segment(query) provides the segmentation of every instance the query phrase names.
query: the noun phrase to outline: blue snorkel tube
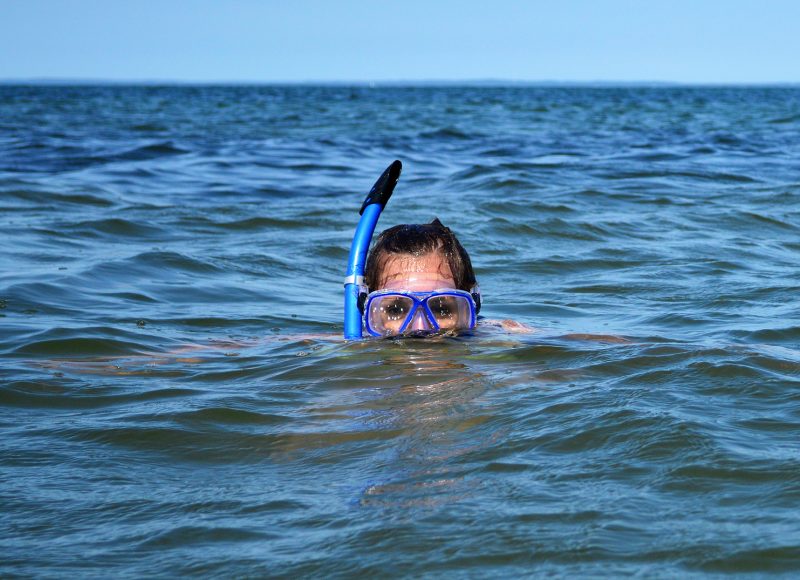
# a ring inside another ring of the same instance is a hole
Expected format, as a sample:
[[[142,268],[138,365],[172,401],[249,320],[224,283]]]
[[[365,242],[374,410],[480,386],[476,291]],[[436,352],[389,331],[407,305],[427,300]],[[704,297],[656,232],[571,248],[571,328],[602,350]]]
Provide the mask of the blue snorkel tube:
[[[399,160],[395,160],[383,173],[373,186],[366,198],[359,212],[361,216],[352,241],[344,284],[344,338],[350,340],[362,338],[362,315],[359,305],[359,295],[364,285],[364,271],[366,258],[375,228],[381,213],[392,194],[400,175],[402,165]]]

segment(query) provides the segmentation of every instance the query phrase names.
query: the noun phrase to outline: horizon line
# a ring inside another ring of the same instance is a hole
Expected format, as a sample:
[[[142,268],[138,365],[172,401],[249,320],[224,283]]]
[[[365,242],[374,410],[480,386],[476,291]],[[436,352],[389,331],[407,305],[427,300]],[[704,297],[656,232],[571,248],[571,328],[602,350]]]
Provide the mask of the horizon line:
[[[392,79],[370,80],[349,79],[343,80],[253,80],[245,79],[233,80],[147,79],[119,79],[95,77],[24,77],[19,78],[0,78],[0,84],[5,85],[185,85],[222,85],[251,86],[255,85],[270,86],[365,86],[369,87],[392,86],[494,86],[498,87],[513,86],[569,86],[620,87],[624,86],[655,87],[792,87],[800,86],[800,81],[681,81],[659,80],[538,80],[498,79],[487,78],[461,79]]]

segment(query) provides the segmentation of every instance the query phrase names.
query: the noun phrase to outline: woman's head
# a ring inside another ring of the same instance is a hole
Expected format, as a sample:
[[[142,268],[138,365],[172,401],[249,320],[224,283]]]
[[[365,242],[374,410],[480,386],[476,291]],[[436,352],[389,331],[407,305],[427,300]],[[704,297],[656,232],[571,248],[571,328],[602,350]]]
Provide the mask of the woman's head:
[[[379,235],[368,257],[365,270],[365,282],[369,292],[361,295],[366,327],[369,333],[378,336],[395,335],[412,333],[451,332],[474,328],[480,308],[480,293],[469,256],[452,231],[435,218],[430,224],[414,225],[400,225],[390,228]]]
[[[367,259],[365,271],[365,282],[370,291],[389,289],[402,289],[416,291],[426,291],[444,288],[453,288],[470,292],[477,283],[469,256],[452,231],[441,223],[437,218],[429,224],[403,224],[387,229],[379,235]]]

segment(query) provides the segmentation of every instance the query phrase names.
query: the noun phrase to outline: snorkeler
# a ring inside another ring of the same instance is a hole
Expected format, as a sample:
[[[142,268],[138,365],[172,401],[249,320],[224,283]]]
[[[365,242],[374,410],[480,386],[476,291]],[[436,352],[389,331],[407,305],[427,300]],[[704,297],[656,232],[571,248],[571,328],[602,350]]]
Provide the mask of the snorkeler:
[[[384,172],[369,192],[360,210],[361,216],[352,241],[345,281],[344,338],[350,340],[362,338],[364,330],[374,337],[444,334],[455,334],[476,328],[481,307],[481,294],[469,255],[451,230],[436,219],[427,224],[408,224],[391,227],[380,234],[371,250],[369,248],[377,222],[397,183],[402,167],[401,161],[395,160]],[[528,334],[539,330],[514,320],[486,320],[481,317],[481,326],[498,328],[507,333]],[[617,336],[587,334],[566,334],[562,338],[611,342],[628,342]]]
[[[455,332],[475,328],[481,303],[480,292],[469,256],[451,230],[443,225],[437,218],[431,224],[394,226],[380,234],[368,257],[365,272],[365,287],[371,290],[362,301],[366,331],[373,336],[381,336],[416,333]]]
[[[435,218],[430,224],[394,226],[380,234],[367,258],[367,250],[379,216],[395,188],[402,166],[400,161],[395,161],[385,171],[370,191],[361,209],[361,218],[352,243],[345,285],[345,339],[361,339],[364,327],[371,336],[388,336],[439,333],[452,333],[475,328],[481,303],[480,292],[469,256],[452,231]]]

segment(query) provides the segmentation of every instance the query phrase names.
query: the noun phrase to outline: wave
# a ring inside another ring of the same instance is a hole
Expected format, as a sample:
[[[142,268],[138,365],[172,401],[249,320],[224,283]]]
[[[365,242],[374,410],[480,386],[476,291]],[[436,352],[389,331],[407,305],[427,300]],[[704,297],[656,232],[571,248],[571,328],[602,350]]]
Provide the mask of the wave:
[[[472,139],[478,136],[476,135],[470,135],[454,127],[446,127],[431,131],[425,131],[420,133],[418,136],[424,139],[450,141],[459,141]]]

